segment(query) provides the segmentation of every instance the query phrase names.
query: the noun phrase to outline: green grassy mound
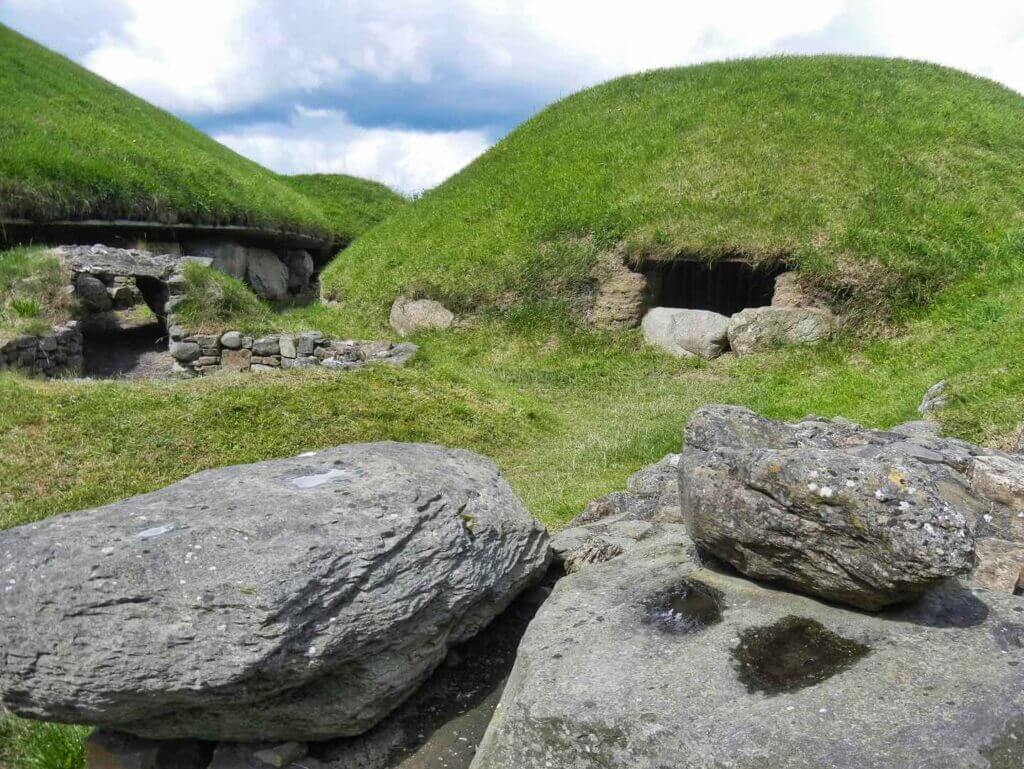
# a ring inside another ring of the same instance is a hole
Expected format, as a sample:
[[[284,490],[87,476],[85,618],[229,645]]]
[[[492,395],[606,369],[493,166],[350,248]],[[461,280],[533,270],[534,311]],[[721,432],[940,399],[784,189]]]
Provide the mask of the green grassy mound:
[[[977,269],[1007,230],[1024,227],[1024,97],[994,83],[935,65],[886,59],[821,56],[736,61],[660,71],[622,78],[567,98],[537,115],[460,173],[368,234],[324,274],[325,290],[380,324],[393,297],[404,292],[433,296],[460,310],[509,305],[509,300],[577,296],[590,285],[590,267],[599,254],[618,247],[632,257],[741,256],[790,260],[840,301],[853,296],[860,308],[888,312],[925,303],[935,292]]]
[[[333,231],[340,234],[345,240],[351,240],[391,215],[405,205],[407,200],[383,184],[343,174],[306,174],[290,176],[280,176],[280,180],[315,203],[326,216]]]
[[[5,27],[0,27],[0,218],[25,218],[38,221],[88,218],[258,226],[350,240],[393,208],[395,195],[373,183],[352,179],[322,185],[281,177],[230,150],[189,125]]]

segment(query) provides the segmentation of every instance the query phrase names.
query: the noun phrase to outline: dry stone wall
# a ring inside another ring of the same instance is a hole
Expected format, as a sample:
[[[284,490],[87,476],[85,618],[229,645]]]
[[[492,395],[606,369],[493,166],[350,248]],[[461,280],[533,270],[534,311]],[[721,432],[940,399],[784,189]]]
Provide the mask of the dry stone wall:
[[[256,336],[238,331],[229,331],[219,334],[191,333],[179,326],[172,326],[169,331],[171,341],[170,352],[175,361],[175,372],[186,377],[222,372],[269,372],[280,369],[317,368],[344,371],[375,363],[404,365],[419,349],[412,343],[394,344],[388,341],[364,341],[331,339],[318,332]]]
[[[52,333],[41,335],[26,335],[13,339],[0,347],[0,371],[9,370],[18,372],[29,376],[51,378],[61,376],[76,376],[81,374],[83,364],[81,327],[77,321],[71,321],[65,324],[53,327]]]

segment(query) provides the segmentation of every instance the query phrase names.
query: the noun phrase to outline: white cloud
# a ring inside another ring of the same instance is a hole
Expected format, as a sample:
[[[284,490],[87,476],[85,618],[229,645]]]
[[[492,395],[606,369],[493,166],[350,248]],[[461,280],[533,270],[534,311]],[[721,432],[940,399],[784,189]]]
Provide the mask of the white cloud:
[[[320,109],[307,109],[299,106],[289,124],[265,124],[217,135],[216,139],[240,153],[280,173],[322,172],[327,173],[345,173],[379,180],[403,192],[412,193],[433,187],[480,155],[490,144],[488,136],[476,131],[433,132],[359,127],[352,125],[342,112]]]

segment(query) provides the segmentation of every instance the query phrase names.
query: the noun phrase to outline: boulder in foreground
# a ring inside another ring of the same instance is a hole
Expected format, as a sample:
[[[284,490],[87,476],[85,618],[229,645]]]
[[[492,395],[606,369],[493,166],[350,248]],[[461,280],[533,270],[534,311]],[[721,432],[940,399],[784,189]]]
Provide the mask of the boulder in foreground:
[[[593,769],[707,769],[714,767],[793,769],[944,769],[964,767],[1007,769],[1024,765],[1024,628],[1019,597],[944,584],[912,605],[874,614],[855,612],[759,584],[700,562],[682,524],[649,524],[630,550],[606,563],[590,565],[561,580],[528,629],[500,703],[473,764],[473,769]]]
[[[450,646],[473,636],[544,572],[549,557],[548,536],[522,505],[492,462],[469,452],[419,444],[380,443],[342,446],[306,456],[201,472],[159,491],[0,533],[0,702],[23,716],[68,723],[82,723],[149,738],[198,738],[210,740],[313,740],[363,733],[405,700],[444,658]]]
[[[696,543],[750,577],[777,582],[796,590],[871,610],[912,599],[950,577],[968,574],[974,565],[975,540],[966,513],[943,494],[943,487],[956,480],[940,468],[942,455],[893,434],[875,433],[847,423],[809,421],[793,425],[767,420],[744,408],[712,405],[695,411],[690,417],[679,472],[683,516]]]

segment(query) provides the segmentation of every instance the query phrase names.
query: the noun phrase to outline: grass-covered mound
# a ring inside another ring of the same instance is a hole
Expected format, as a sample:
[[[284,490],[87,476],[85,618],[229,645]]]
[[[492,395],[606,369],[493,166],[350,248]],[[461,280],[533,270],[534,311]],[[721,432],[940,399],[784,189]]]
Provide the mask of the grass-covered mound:
[[[591,264],[600,252],[622,247],[632,256],[786,258],[842,300],[852,288],[860,306],[891,310],[925,303],[934,292],[976,269],[1006,231],[1024,224],[1024,97],[992,82],[931,64],[872,58],[817,56],[736,61],[660,71],[622,78],[567,98],[537,115],[460,173],[368,234],[324,274],[324,289],[380,323],[388,306],[399,292],[426,294],[463,310],[546,296],[575,297],[589,285]]]
[[[300,232],[349,241],[391,210],[394,194],[374,183],[351,179],[323,185],[283,178],[234,152],[185,123],[0,24],[0,218],[25,218],[35,221],[97,219],[122,219],[174,223],[246,225]]]
[[[340,234],[347,242],[393,214],[408,202],[401,196],[382,183],[342,174],[303,174],[278,177],[286,184],[317,204],[328,220],[333,232]]]

